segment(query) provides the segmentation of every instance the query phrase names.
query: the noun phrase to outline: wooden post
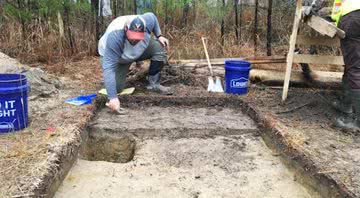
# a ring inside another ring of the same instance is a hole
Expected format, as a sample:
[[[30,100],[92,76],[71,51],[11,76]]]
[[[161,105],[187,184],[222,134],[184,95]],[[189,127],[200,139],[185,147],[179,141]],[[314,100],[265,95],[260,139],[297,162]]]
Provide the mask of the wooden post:
[[[296,6],[296,10],[293,27],[292,33],[289,44],[289,49],[287,59],[287,63],[285,76],[283,89],[282,100],[283,101],[285,101],[287,97],[288,93],[289,85],[291,74],[292,67],[293,61],[294,53],[297,37],[299,26],[301,20],[302,2],[302,0],[297,0]]]
[[[268,8],[267,25],[267,55],[270,56],[272,55],[272,51],[271,47],[272,41],[272,8],[273,0],[268,0]]]

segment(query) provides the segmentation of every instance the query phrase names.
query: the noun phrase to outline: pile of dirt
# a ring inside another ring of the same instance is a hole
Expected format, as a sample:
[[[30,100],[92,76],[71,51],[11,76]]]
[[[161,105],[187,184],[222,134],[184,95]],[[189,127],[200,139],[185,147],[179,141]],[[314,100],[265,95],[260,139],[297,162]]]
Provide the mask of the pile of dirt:
[[[38,68],[31,68],[25,65],[23,65],[17,61],[0,52],[0,73],[20,73],[26,75],[27,79],[29,83],[30,87],[29,100],[34,99],[38,97],[47,97],[53,94],[58,92],[58,89],[64,85],[54,76],[50,75],[42,70]]]

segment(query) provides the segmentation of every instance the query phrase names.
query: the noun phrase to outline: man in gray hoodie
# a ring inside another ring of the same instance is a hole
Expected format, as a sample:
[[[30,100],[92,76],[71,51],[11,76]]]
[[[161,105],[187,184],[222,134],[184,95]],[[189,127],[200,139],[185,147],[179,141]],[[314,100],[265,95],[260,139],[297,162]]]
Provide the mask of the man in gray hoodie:
[[[108,95],[109,101],[107,105],[111,110],[118,111],[120,108],[120,102],[117,95],[125,86],[126,76],[130,66],[134,62],[149,59],[151,60],[148,79],[149,83],[146,89],[164,94],[171,94],[171,88],[160,85],[160,72],[167,61],[167,53],[166,49],[169,44],[168,39],[162,36],[158,20],[156,16],[152,13],[146,13],[142,15],[131,15],[118,17],[109,25],[105,33],[101,38],[99,42],[98,50],[101,57],[101,62],[103,70],[103,74],[105,85]]]

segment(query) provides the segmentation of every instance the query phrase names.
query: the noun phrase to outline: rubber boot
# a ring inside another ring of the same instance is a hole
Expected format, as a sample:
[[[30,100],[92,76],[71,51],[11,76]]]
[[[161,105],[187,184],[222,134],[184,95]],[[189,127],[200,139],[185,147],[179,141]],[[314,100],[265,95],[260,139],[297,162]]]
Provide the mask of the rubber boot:
[[[164,86],[160,85],[160,80],[161,76],[159,71],[157,74],[153,75],[149,75],[148,78],[149,85],[147,87],[148,90],[151,91],[157,92],[164,95],[172,95],[173,93],[171,88],[169,87]]]
[[[336,125],[339,127],[347,129],[359,130],[360,128],[360,90],[351,90],[351,97],[355,113],[354,117],[352,119],[347,116],[342,116],[337,118],[336,121]]]
[[[332,107],[341,112],[347,114],[351,114],[353,113],[353,109],[351,93],[351,89],[347,80],[345,78],[343,81],[342,98],[341,100],[336,101],[332,102]]]

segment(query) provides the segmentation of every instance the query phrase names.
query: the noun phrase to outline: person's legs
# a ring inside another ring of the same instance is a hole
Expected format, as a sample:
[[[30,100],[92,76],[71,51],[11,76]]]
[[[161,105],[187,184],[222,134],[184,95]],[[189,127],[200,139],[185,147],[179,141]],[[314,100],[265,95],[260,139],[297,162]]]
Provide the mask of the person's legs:
[[[119,93],[125,88],[126,84],[126,77],[129,70],[131,64],[118,64],[115,75],[116,80],[116,84],[117,92]],[[100,56],[100,61],[101,65],[103,61],[103,57],[101,56]]]
[[[167,61],[167,53],[165,48],[161,46],[161,45],[157,40],[153,39],[151,39],[148,48],[145,50],[144,54],[137,60],[143,60],[150,59],[151,61],[149,70],[149,74],[148,78],[149,84],[146,89],[168,95],[173,93],[169,87],[162,86],[160,83],[161,76],[160,73],[164,66]]]
[[[129,70],[129,68],[131,64],[119,64],[116,70],[116,84],[117,92],[119,93],[125,88],[126,84],[126,77]]]
[[[349,84],[348,80],[344,74],[342,81],[342,92],[341,99],[332,103],[332,106],[337,110],[343,113],[348,114],[352,114],[353,112],[352,100],[351,95],[351,88]]]
[[[351,101],[354,108],[355,115],[355,119],[353,119],[348,122],[342,122],[342,120],[338,118],[337,121],[337,125],[344,128],[359,129],[360,127],[360,11],[356,11],[347,15],[342,18],[340,24],[340,28],[346,32],[346,38],[341,40],[341,49],[343,53],[345,65],[344,76],[348,81],[348,85],[350,89]]]

